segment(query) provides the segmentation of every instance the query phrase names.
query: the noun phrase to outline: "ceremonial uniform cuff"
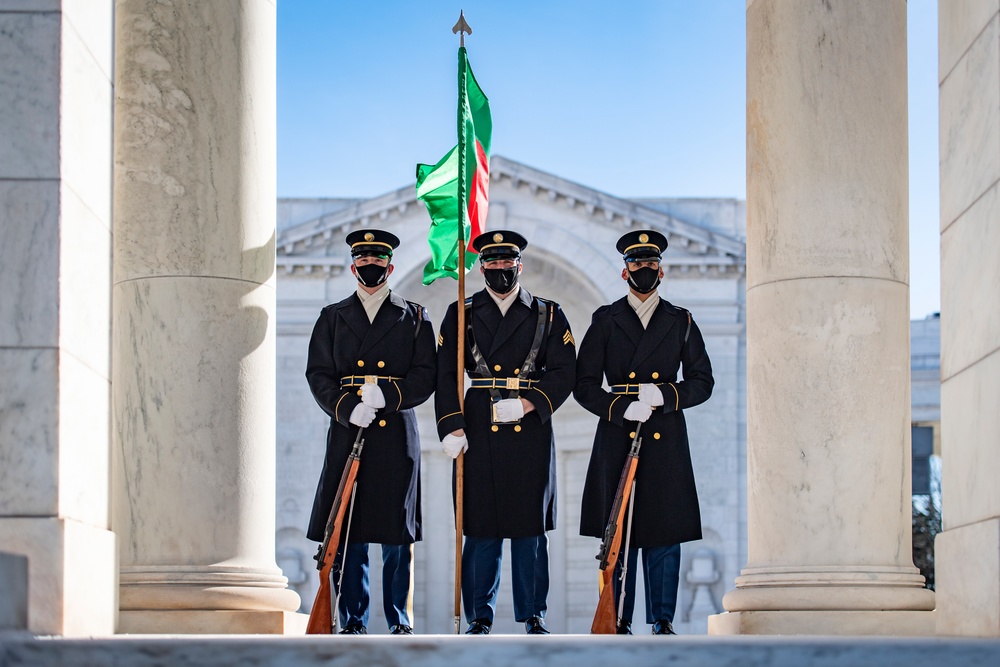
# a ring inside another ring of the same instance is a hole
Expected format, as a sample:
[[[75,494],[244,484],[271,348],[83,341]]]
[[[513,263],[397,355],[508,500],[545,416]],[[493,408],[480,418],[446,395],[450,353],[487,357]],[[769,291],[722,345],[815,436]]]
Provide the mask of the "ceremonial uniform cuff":
[[[522,397],[531,402],[543,424],[548,422],[553,412],[553,406],[547,394],[541,389],[536,386],[521,394]]]
[[[454,412],[440,417],[437,424],[439,439],[443,439],[444,436],[460,429],[465,430],[465,422],[463,412]]]
[[[357,395],[357,391],[349,387],[343,391],[334,408],[334,418],[340,424],[346,427],[350,427],[349,420],[353,410],[361,401],[361,397]]]

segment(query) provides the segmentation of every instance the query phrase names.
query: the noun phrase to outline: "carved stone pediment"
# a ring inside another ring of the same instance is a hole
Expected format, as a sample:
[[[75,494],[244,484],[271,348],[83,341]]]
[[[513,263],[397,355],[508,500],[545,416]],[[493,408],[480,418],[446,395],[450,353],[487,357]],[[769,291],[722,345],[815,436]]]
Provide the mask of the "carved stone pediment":
[[[638,201],[613,196],[500,156],[492,156],[490,163],[490,227],[519,226],[517,222],[530,220],[533,226],[543,223],[561,229],[573,238],[614,238],[633,227],[655,228],[667,235],[670,245],[664,259],[665,269],[673,276],[686,274],[735,277],[745,273],[746,245],[743,239],[680,218]],[[352,230],[365,227],[377,227],[412,237],[414,228],[426,232],[429,220],[412,184],[376,197],[350,201],[330,212],[315,216],[282,229],[277,238],[277,264],[288,273],[338,273],[350,262],[343,239]],[[556,254],[567,249],[563,246],[543,247]]]

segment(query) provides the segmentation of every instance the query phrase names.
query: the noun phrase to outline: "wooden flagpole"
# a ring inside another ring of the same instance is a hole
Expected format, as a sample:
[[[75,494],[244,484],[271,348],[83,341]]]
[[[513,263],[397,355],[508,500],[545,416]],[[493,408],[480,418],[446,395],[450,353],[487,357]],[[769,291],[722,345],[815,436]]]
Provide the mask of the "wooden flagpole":
[[[459,454],[455,461],[455,500],[456,504],[455,517],[456,530],[455,539],[455,576],[454,611],[455,633],[459,635],[461,628],[461,598],[464,502],[464,452]],[[457,384],[460,411],[464,412],[465,306],[464,302],[465,282],[464,260],[465,252],[465,241],[460,237],[458,244],[459,278],[459,295],[457,305],[458,314],[457,321],[458,332],[457,339]]]
[[[462,121],[462,108],[459,112],[459,172],[458,185],[459,205],[457,231],[458,266],[457,333],[457,387],[460,412],[464,412],[465,336],[465,259],[466,243],[464,225],[466,206],[467,185],[465,181],[465,164],[464,127]],[[464,495],[464,452],[460,452],[455,461],[455,572],[454,595],[454,625],[456,634],[461,633],[461,601]],[[453,28],[453,34],[457,32],[460,36],[460,48],[464,48],[464,36],[473,31],[464,18],[464,11],[461,11],[459,20]],[[466,80],[467,75],[463,71],[460,94],[460,105],[464,104]]]

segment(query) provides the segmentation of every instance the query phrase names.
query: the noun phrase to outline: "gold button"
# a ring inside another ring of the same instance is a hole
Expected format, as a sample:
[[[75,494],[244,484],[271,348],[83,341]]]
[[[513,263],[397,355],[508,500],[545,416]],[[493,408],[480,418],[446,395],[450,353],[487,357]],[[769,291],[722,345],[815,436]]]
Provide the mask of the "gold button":
[[[636,434],[634,433],[636,432],[631,432],[629,435],[629,437],[634,439]]]
[[[357,394],[358,396],[362,396],[362,390],[360,389],[358,389]]]
[[[380,420],[379,422],[379,426],[381,427],[385,427],[386,425],[386,421],[384,420]],[[654,437],[658,437],[658,435]]]
[[[491,429],[493,432],[497,432],[499,429],[497,425],[493,425],[492,424]]]
[[[659,440],[661,436],[659,432],[655,432],[653,437],[655,438],[653,439]]]
[[[499,365],[495,365],[494,367],[494,371],[501,371],[501,366]]]
[[[515,368],[514,371],[514,375],[518,375],[520,370],[519,368]]]
[[[658,372],[653,372],[651,377],[655,380],[655,378],[656,380],[659,376]]]
[[[521,426],[519,425],[515,425],[514,427],[514,431],[516,432],[520,432],[521,430]]]
[[[358,360],[357,364],[359,367],[363,367],[364,365],[364,361],[362,360]]]
[[[630,372],[629,377],[631,379],[635,378],[635,372]]]
[[[385,364],[385,362],[380,360],[377,364],[379,368],[384,368]]]

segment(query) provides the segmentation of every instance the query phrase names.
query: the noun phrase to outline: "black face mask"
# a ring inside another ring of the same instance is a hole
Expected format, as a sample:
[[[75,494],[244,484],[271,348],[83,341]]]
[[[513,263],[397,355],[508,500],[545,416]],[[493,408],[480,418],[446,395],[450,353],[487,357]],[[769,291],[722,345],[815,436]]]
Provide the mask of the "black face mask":
[[[519,265],[508,268],[496,269],[483,269],[486,285],[494,292],[501,295],[509,293],[517,284],[519,271]]]
[[[389,265],[383,267],[376,264],[368,264],[360,266],[355,265],[358,280],[364,287],[373,287],[384,283],[388,276]]]
[[[659,270],[647,267],[628,271],[628,282],[631,287],[641,294],[646,294],[651,292],[656,289],[660,281],[659,274]]]

